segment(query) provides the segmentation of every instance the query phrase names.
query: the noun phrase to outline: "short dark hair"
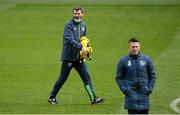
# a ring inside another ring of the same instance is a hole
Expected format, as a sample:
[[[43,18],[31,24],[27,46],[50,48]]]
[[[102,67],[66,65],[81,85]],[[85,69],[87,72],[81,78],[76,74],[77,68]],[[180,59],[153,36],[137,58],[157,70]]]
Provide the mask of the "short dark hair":
[[[141,42],[137,39],[139,38],[134,37],[132,38],[130,38],[128,44],[132,42],[139,42],[137,43]]]
[[[77,11],[81,10],[82,14],[83,12],[83,8],[80,6],[75,6],[74,8],[73,6],[72,12],[74,12],[74,10]]]

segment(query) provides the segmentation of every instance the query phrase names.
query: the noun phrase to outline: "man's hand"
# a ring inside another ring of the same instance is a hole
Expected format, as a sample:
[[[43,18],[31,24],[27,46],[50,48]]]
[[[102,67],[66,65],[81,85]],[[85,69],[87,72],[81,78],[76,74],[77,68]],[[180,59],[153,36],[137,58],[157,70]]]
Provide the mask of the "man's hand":
[[[81,51],[85,54],[89,53],[88,52],[88,51],[86,47],[82,47]]]

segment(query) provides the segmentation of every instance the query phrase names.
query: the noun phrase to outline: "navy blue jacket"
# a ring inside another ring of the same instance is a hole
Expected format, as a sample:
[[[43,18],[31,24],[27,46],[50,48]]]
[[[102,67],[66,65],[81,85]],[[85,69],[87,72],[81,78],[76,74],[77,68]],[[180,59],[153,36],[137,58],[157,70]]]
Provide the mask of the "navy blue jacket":
[[[62,61],[66,60],[67,61],[79,61],[79,55],[80,55],[79,53],[82,48],[82,45],[80,43],[80,39],[81,37],[86,35],[86,28],[85,24],[81,22],[79,23],[75,23],[73,19],[70,21],[65,25],[63,37],[63,46],[61,58]]]
[[[149,101],[149,95],[153,90],[153,89],[155,82],[155,73],[153,65],[151,60],[149,57],[142,54],[136,55],[138,56],[133,56],[129,54],[129,55],[126,56],[120,59],[119,64],[118,62],[116,77],[116,81],[120,89],[125,95],[125,109],[141,110],[145,109],[149,109],[150,106]]]

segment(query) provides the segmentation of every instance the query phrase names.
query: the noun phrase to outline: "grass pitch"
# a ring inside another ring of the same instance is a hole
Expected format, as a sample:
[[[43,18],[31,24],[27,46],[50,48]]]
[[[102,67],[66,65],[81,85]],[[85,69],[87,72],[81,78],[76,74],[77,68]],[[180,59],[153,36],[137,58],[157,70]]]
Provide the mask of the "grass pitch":
[[[57,96],[59,103],[57,106],[52,106],[47,102],[47,98],[58,76],[60,68],[60,57],[62,46],[62,35],[65,23],[71,19],[71,10],[74,4],[74,1],[67,2],[54,0],[36,1],[26,0],[28,1],[18,0],[11,1],[9,0],[0,0],[0,114],[9,113],[26,114],[24,113],[33,114],[50,114],[54,113],[59,114],[73,113],[78,114],[102,114],[122,114],[127,113],[123,107],[123,95],[119,90],[115,82],[115,74],[116,68],[119,58],[127,54],[127,45],[128,39],[134,36],[140,38],[142,46],[142,52],[151,56],[155,65],[157,76],[155,89],[151,97],[151,109],[150,113],[155,114],[159,113],[163,114],[170,113],[176,113],[168,106],[174,99],[180,97],[179,83],[180,85],[180,76],[178,71],[180,70],[180,56],[179,52],[180,34],[180,6],[178,0],[166,1],[158,0],[147,3],[142,0],[136,0],[136,2],[126,1],[120,1],[113,0],[113,2],[105,1],[103,4],[98,1],[80,3],[83,7],[85,11],[84,21],[87,26],[87,35],[90,39],[94,52],[92,61],[87,62],[88,67],[97,96],[101,96],[109,98],[106,102],[96,106],[90,106],[89,100],[79,76],[74,70],[70,74],[69,78]]]

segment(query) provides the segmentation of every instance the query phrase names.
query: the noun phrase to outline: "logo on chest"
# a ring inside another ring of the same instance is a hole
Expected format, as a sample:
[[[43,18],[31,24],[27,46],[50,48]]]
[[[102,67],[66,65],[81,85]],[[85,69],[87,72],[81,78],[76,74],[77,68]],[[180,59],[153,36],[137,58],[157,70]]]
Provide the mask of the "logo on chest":
[[[83,26],[81,26],[81,30],[84,32],[85,31],[85,27]]]
[[[145,66],[146,62],[142,60],[140,60],[140,64],[141,66]]]
[[[132,64],[130,60],[128,60],[128,64],[126,64],[130,67]]]
[[[139,61],[140,66],[145,66],[146,62],[142,60]],[[127,62],[128,67],[132,66],[132,64],[131,60],[128,60],[128,64]]]

